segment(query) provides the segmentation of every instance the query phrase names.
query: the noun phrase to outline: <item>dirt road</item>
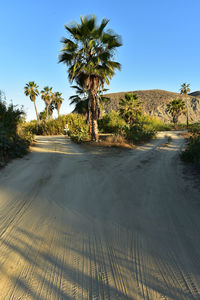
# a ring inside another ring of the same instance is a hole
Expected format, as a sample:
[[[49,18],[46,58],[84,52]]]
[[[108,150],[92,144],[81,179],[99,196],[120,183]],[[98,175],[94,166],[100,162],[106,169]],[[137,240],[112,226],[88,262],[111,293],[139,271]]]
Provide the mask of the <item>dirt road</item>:
[[[30,299],[39,300],[50,299],[54,300],[61,299],[124,299],[128,300],[147,299],[200,299],[200,192],[193,179],[185,172],[185,168],[179,160],[178,153],[185,142],[178,132],[173,133],[160,133],[157,140],[133,150],[99,149],[76,145],[64,137],[37,137],[38,142],[33,148],[31,153],[22,159],[16,160],[0,171],[0,299]],[[172,141],[166,136],[172,135]]]

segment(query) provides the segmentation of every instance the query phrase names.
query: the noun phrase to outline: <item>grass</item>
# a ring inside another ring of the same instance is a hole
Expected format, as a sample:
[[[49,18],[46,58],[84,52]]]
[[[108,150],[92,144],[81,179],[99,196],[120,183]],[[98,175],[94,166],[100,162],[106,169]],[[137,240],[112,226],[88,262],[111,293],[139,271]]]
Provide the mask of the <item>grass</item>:
[[[99,141],[100,142],[94,143],[94,145],[106,147],[116,147],[120,148],[133,149],[134,147],[134,145],[133,144],[128,142],[123,136],[119,135],[113,135],[103,136],[103,138],[100,134],[99,139],[100,137]]]

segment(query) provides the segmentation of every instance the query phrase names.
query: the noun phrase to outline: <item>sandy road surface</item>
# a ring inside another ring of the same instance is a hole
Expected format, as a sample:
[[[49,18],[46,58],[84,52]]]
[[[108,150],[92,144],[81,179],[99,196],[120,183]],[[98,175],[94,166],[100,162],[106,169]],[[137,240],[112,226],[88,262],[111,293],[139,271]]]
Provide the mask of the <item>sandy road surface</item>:
[[[133,150],[97,149],[75,145],[63,137],[38,137],[38,142],[31,153],[24,158],[12,162],[4,169],[0,171],[0,299],[32,299],[36,300],[51,299],[125,299],[129,300],[142,299],[200,299],[200,191],[194,186],[191,178],[184,174],[184,168],[178,158],[178,153],[184,143],[183,139],[177,132],[172,133],[160,133],[158,139],[147,145]],[[166,135],[172,135],[172,141],[168,144]]]

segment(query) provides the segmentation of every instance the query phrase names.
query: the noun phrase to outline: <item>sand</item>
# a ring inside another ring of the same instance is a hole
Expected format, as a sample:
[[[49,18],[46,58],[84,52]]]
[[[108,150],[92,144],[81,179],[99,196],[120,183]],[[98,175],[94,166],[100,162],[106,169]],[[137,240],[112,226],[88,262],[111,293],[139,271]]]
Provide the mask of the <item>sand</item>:
[[[53,299],[125,299],[129,300],[146,299],[200,299],[200,190],[194,184],[194,176],[184,172],[185,168],[179,157],[179,152],[184,146],[184,139],[179,132],[158,133],[158,138],[150,143],[131,150],[97,148],[73,144],[67,137],[37,137],[37,142],[26,157],[13,161],[0,171],[0,299],[32,299],[36,300]]]

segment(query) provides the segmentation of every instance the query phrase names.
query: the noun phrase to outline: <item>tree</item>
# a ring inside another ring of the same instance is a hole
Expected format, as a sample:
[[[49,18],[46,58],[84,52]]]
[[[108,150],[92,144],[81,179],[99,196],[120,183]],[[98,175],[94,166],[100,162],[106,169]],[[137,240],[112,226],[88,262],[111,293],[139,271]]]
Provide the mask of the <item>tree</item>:
[[[186,111],[187,125],[187,129],[189,125],[189,121],[188,108],[188,99],[187,97],[189,92],[190,94],[190,84],[184,83],[181,85],[180,92],[180,94],[184,95],[185,100],[186,104]]]
[[[172,118],[175,128],[176,130],[177,128],[178,118],[185,110],[185,104],[182,98],[177,98],[179,99],[174,99],[169,103],[167,105],[167,111],[171,114]]]
[[[132,93],[129,93],[125,94],[125,99],[120,99],[119,106],[120,115],[126,122],[127,123],[132,126],[134,122],[138,122],[142,114],[141,107],[141,101],[140,103],[139,98],[136,94]]]
[[[62,104],[62,103],[64,100],[64,98],[62,98],[62,93],[56,92],[54,94],[53,100],[53,104],[54,104],[56,109],[58,113],[58,118],[60,114],[60,108]]]
[[[72,96],[69,97],[69,100],[71,100],[70,105],[75,104],[74,112],[84,115],[87,117],[87,121],[89,124],[88,112],[88,108],[89,96],[86,90],[79,84],[71,87],[76,90],[76,94]],[[99,103],[98,104],[98,108],[97,117],[98,119],[101,118],[103,108],[105,103],[109,102],[110,100],[109,98],[101,94],[106,91],[108,90],[106,89],[104,89],[102,90],[97,91],[97,96],[96,94]]]
[[[48,114],[50,117],[51,118],[52,118],[53,112],[53,111],[55,108],[55,107],[52,101],[51,102],[48,108]],[[47,118],[47,114],[46,107],[42,112],[41,111],[39,115],[40,119],[41,120],[46,120]]]
[[[82,87],[87,91],[89,99],[88,104],[88,116],[92,140],[98,141],[98,130],[97,123],[99,107],[99,103],[97,95],[98,90],[103,87],[105,83],[109,84],[110,79],[114,76],[116,69],[120,69],[120,63],[113,61],[114,50],[121,45],[120,37],[110,30],[105,31],[105,28],[109,21],[110,20],[103,19],[99,26],[94,16],[92,17],[81,17],[80,19],[81,23],[68,26],[65,26],[68,34],[70,34],[70,38],[62,38],[63,47],[61,51],[62,52],[59,57],[59,62],[65,63],[68,67],[68,73],[70,82],[80,82]]]
[[[36,113],[37,120],[39,120],[39,118],[36,105],[35,101],[37,96],[39,95],[39,91],[38,90],[39,86],[33,81],[28,82],[24,88],[24,91],[25,95],[30,97],[30,99],[34,104],[35,109]]]
[[[41,92],[41,97],[45,103],[46,107],[46,116],[48,120],[49,117],[49,107],[51,103],[51,102],[53,99],[54,95],[52,91],[52,87],[45,86],[43,90]]]

